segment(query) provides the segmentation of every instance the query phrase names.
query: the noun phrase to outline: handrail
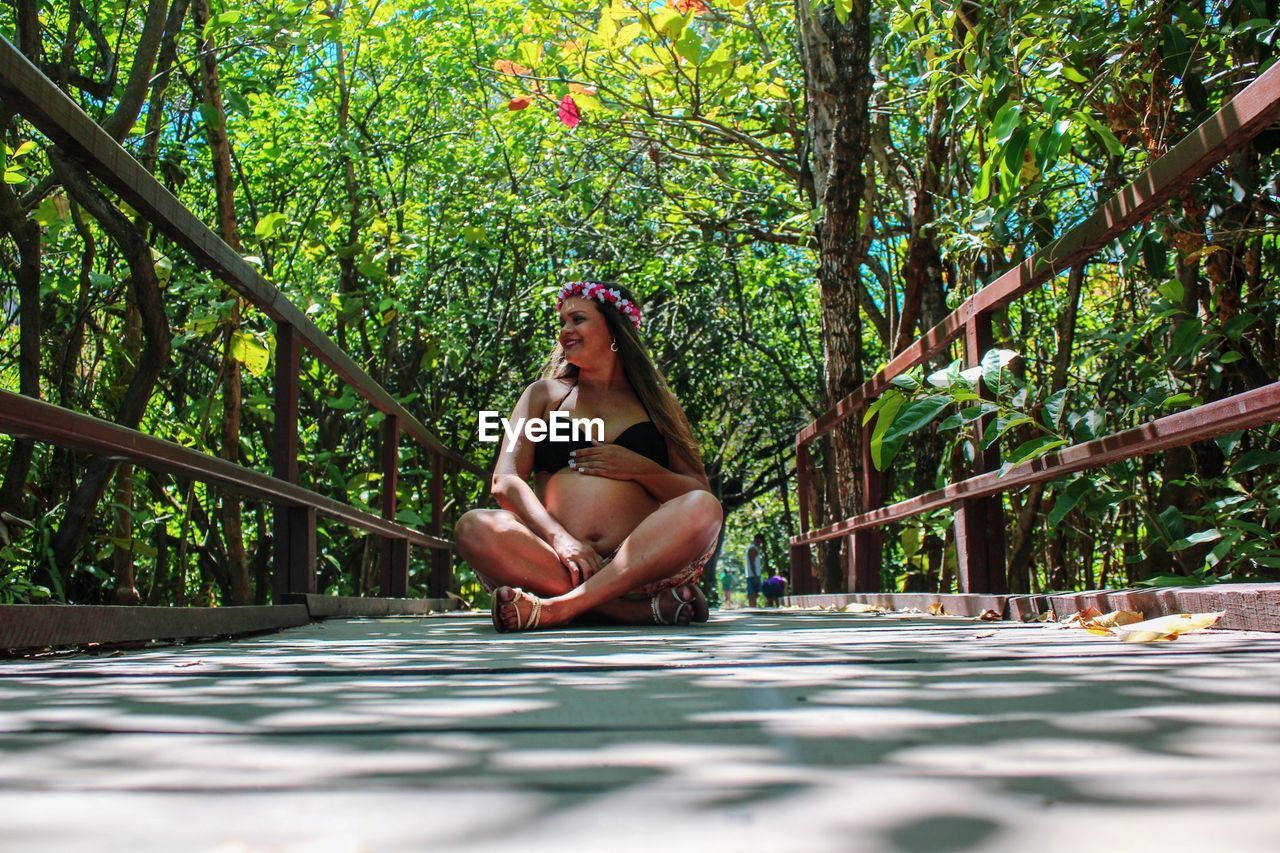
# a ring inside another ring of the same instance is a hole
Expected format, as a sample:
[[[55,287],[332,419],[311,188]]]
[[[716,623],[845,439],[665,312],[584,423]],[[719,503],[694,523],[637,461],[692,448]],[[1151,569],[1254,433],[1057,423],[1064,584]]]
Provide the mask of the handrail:
[[[195,259],[274,320],[296,328],[302,343],[379,411],[395,416],[403,429],[428,449],[483,478],[489,473],[445,445],[314,324],[272,284],[204,224],[9,41],[0,36],[0,95],[16,107],[23,117],[132,206]]]
[[[899,376],[937,355],[963,336],[966,363],[973,367],[990,346],[992,314],[1068,269],[1080,265],[1129,228],[1151,216],[1159,206],[1280,118],[1280,64],[1273,65],[1085,220],[1045,248],[989,283],[891,360],[870,379],[796,434],[797,478],[800,532],[791,539],[792,589],[804,593],[811,584],[809,545],[848,535],[850,542],[849,565],[853,591],[875,591],[879,589],[880,526],[931,510],[957,504],[956,539],[961,590],[969,592],[1002,592],[1006,586],[1002,511],[997,495],[1007,490],[1280,419],[1280,382],[1149,422],[1134,429],[1070,447],[1000,473],[998,446],[977,454],[974,476],[941,489],[884,507],[880,506],[883,476],[873,468],[865,429],[861,449],[864,506],[859,514],[811,531],[809,507],[810,459],[809,444],[844,421],[859,414]]]
[[[82,166],[207,269],[276,321],[275,416],[271,450],[274,477],[116,425],[22,396],[0,391],[0,429],[185,475],[274,503],[275,599],[280,602],[286,594],[316,591],[315,517],[318,513],[381,536],[381,594],[407,595],[410,544],[433,548],[429,593],[443,598],[449,582],[449,542],[441,537],[444,463],[485,478],[489,473],[443,443],[313,323],[289,299],[203,223],[11,43],[0,36],[0,98]],[[303,345],[385,416],[382,428],[382,518],[323,496],[298,484],[298,424],[300,351]],[[399,434],[404,431],[413,437],[431,453],[431,536],[396,523]]]
[[[809,545],[890,523],[964,501],[984,497],[1148,454],[1280,420],[1280,381],[1256,389],[1166,416],[1125,431],[1068,447],[1056,453],[1022,463],[1004,472],[988,472],[888,506],[881,507],[793,538],[793,545]]]
[[[989,283],[885,365],[874,376],[797,434],[797,445],[808,444],[854,414],[888,387],[892,379],[932,358],[962,335],[973,317],[999,310],[1090,256],[1126,230],[1155,211],[1157,207],[1280,117],[1280,63],[1270,68],[1089,217],[1048,246]]]
[[[417,545],[435,549],[450,549],[450,542],[355,508],[279,478],[258,472],[229,461],[101,419],[8,391],[0,390],[0,431],[19,437],[30,437],[71,449],[137,463],[149,468],[195,479],[247,497],[282,504],[311,507],[322,515],[374,534],[400,538]]]

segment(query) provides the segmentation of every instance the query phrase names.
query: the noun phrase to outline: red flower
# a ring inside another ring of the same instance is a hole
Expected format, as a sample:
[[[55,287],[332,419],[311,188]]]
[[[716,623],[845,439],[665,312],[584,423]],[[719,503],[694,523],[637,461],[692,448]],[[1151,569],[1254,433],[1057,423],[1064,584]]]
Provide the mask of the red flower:
[[[580,121],[580,113],[578,108],[571,95],[566,94],[559,104],[558,115],[559,120],[565,125],[571,129],[576,127]]]
[[[688,14],[692,10],[696,15],[708,12],[709,8],[708,4],[702,0],[676,0],[673,4],[676,9],[682,14]]]

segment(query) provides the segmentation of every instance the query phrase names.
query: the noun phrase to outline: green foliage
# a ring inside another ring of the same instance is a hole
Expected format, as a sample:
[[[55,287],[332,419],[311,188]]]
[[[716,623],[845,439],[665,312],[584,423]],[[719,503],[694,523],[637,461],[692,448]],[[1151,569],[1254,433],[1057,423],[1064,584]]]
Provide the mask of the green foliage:
[[[689,415],[728,517],[723,554],[736,567],[754,530],[766,532],[770,565],[783,567],[794,524],[793,433],[826,409],[813,233],[822,223],[809,193],[803,74],[793,5],[753,1],[444,4],[252,0],[216,6],[205,34],[215,39],[237,169],[237,219],[250,261],[450,445],[485,464],[493,449],[476,443],[476,410],[509,408],[553,346],[552,292],[562,280],[595,275],[623,280],[646,304],[646,338]],[[1045,247],[1275,59],[1274,4],[1080,3],[921,4],[895,0],[873,7],[874,92],[865,267],[860,272],[868,366],[890,360],[913,237],[930,234],[942,311],[956,308],[980,286]],[[865,412],[875,464],[887,473],[891,502],[962,477],[977,448],[996,447],[1010,466],[1260,384],[1279,373],[1275,141],[1261,141],[1231,170],[1217,170],[1090,262],[1063,389],[1052,383],[1066,289],[1059,279],[996,316],[996,347],[967,370],[957,346],[893,384]],[[1038,512],[1031,570],[1039,587],[1126,584],[1144,577],[1277,578],[1280,470],[1274,425],[1198,446],[1188,459],[1168,453],[1049,483]],[[111,419],[137,360],[126,265],[97,225],[56,190],[31,206],[43,236],[41,309],[47,322],[40,371],[45,398]],[[233,326],[234,296],[193,266],[181,248],[155,237],[174,350],[141,428],[188,446],[221,451],[223,349],[245,367],[245,426],[239,454],[250,466],[270,471],[273,324],[256,310]],[[64,597],[100,601],[111,591],[116,553],[132,553],[144,593],[162,602],[222,595],[209,567],[223,558],[215,495],[162,476],[135,489],[133,535],[114,536],[109,499],[100,507]],[[376,507],[379,418],[339,379],[308,358],[302,363],[302,481],[334,498]],[[166,185],[206,223],[217,221],[205,125],[212,119],[177,81],[166,94],[155,168]],[[39,528],[3,552],[0,596],[28,599],[77,470],[65,454],[38,455],[26,499]],[[886,582],[946,584],[953,563],[949,512],[905,523],[887,541]],[[323,526],[323,587],[354,592],[367,587],[374,543]],[[102,80],[107,65],[89,37],[64,46],[70,5],[60,0],[42,6],[46,58],[72,57],[83,76]],[[17,121],[5,141],[5,184],[25,193],[51,171],[38,133]],[[402,521],[430,520],[428,459],[406,441],[398,486]],[[141,9],[113,0],[94,8],[125,74],[139,37]],[[14,252],[6,242],[0,386],[18,388]],[[485,500],[485,482],[453,475],[445,499],[446,522]],[[249,508],[245,536],[251,551],[269,541],[270,519]],[[927,228],[915,222],[917,200],[927,191],[936,211]],[[473,574],[457,565],[461,594],[483,600]],[[97,117],[112,105],[73,87],[73,95]],[[179,39],[179,63],[194,68],[195,32]],[[932,149],[943,151],[932,190],[923,190]],[[142,156],[146,112],[125,145]],[[427,555],[414,553],[413,583],[425,585]],[[1010,519],[1025,508],[1023,492],[1006,497]],[[581,118],[574,127],[560,116],[567,97]],[[834,0],[835,18],[846,21],[853,4]],[[1055,578],[1056,553],[1074,574]]]

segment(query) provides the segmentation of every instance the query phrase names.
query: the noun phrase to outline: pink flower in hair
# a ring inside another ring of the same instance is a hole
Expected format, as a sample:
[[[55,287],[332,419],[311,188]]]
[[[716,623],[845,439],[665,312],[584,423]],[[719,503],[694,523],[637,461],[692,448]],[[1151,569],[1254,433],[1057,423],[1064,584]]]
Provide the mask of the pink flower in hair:
[[[641,316],[638,306],[630,300],[623,298],[620,291],[614,288],[608,288],[596,282],[571,282],[566,284],[560,289],[556,304],[557,311],[562,307],[564,300],[576,294],[586,299],[594,299],[602,303],[612,304],[629,319],[637,330],[640,324]]]

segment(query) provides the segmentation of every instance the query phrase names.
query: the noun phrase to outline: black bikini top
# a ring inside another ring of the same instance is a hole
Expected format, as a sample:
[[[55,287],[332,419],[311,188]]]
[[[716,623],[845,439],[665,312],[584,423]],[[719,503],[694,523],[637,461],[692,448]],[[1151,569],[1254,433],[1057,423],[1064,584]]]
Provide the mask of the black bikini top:
[[[631,425],[626,429],[611,443],[639,454],[656,462],[665,468],[669,467],[669,456],[666,440],[652,421],[648,420]],[[534,471],[553,473],[569,465],[570,451],[591,447],[594,442],[579,440],[552,441],[549,437],[534,444]],[[573,389],[571,388],[553,410],[558,410]]]

